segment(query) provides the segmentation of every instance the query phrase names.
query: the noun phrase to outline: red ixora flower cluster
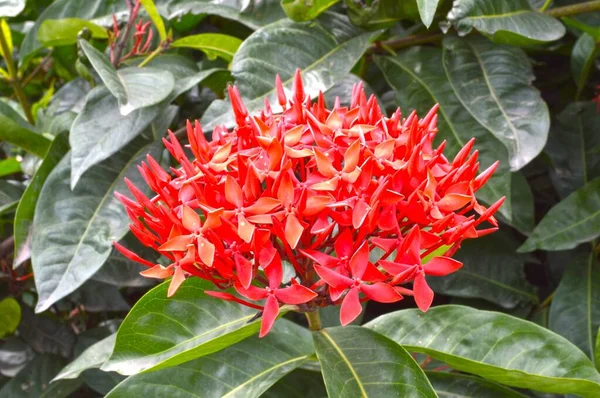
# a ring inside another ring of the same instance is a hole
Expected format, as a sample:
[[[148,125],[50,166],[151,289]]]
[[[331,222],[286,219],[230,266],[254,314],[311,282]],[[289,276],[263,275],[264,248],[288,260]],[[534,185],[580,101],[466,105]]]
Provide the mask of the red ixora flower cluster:
[[[384,117],[374,95],[367,99],[361,84],[354,86],[351,106],[342,107],[338,98],[331,110],[327,109],[322,93],[314,103],[306,93],[298,70],[293,85],[292,96],[288,99],[278,76],[276,80],[277,99],[284,112],[274,114],[268,101],[259,116],[250,116],[235,87],[230,87],[229,92],[237,125],[232,131],[217,126],[208,143],[198,122],[187,124],[189,156],[171,131],[164,144],[181,166],[165,172],[151,156],[138,168],[155,195],[149,198],[127,180],[135,201],[117,193],[132,221],[131,230],[143,244],[158,251],[172,262],[167,267],[147,261],[116,243],[122,255],[149,267],[142,275],[157,278],[172,277],[168,291],[170,297],[187,277],[198,277],[210,281],[220,289],[234,288],[238,295],[222,291],[206,292],[212,296],[241,303],[262,310],[261,337],[271,329],[282,304],[296,305],[299,311],[310,311],[322,306],[341,304],[341,323],[346,326],[360,314],[362,301],[394,302],[413,294],[419,308],[425,312],[432,303],[433,295],[424,275],[444,276],[455,271],[463,265],[450,257],[465,239],[483,236],[498,229],[494,216],[504,198],[487,208],[478,203],[474,195],[490,178],[498,163],[478,175],[478,154],[471,140],[450,162],[443,154],[444,142],[434,149],[432,145],[437,131],[437,105],[420,121],[414,112],[404,119],[399,108],[390,118]],[[444,256],[437,256],[424,263],[422,259],[441,249],[446,248]],[[489,228],[476,228],[487,220]],[[412,281],[412,291],[405,286]]]

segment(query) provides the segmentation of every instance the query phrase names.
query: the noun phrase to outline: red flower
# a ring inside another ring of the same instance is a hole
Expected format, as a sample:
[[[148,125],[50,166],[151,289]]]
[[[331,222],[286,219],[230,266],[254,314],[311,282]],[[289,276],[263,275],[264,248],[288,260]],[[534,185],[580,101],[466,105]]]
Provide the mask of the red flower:
[[[150,268],[143,275],[164,278],[172,276],[169,295],[189,276],[210,280],[219,289],[235,288],[237,295],[221,291],[207,292],[211,296],[262,309],[261,337],[270,331],[283,303],[301,311],[311,311],[320,306],[341,304],[341,323],[347,325],[361,313],[361,301],[372,300],[387,303],[402,299],[401,293],[414,295],[417,305],[425,312],[434,298],[425,276],[442,276],[460,269],[461,263],[450,258],[464,240],[486,235],[498,228],[493,216],[504,199],[487,208],[479,203],[474,195],[489,179],[497,167],[497,163],[478,175],[479,162],[471,140],[450,162],[443,154],[444,143],[434,149],[433,141],[437,131],[437,105],[421,121],[414,112],[404,119],[399,109],[389,119],[383,115],[374,96],[367,99],[361,84],[354,87],[350,107],[342,107],[338,100],[332,109],[326,109],[323,94],[314,102],[305,94],[299,72],[288,100],[280,79],[276,79],[276,98],[283,111],[274,115],[268,100],[260,114],[250,116],[236,88],[229,87],[229,93],[237,125],[231,132],[220,126],[213,130],[211,141],[206,140],[199,123],[187,124],[190,158],[173,133],[163,143],[180,166],[167,173],[151,157],[139,170],[154,194],[151,198],[128,182],[134,200],[117,193],[130,215],[132,233],[145,245],[158,251],[171,261],[167,267],[149,262],[117,244],[117,248],[127,257]],[[443,246],[448,246],[446,253],[423,264],[422,259]],[[283,281],[283,263],[294,269],[291,281]],[[368,260],[374,246],[385,251],[378,261]],[[478,229],[483,222],[491,224],[488,228]],[[412,283],[413,292],[405,286]],[[395,252],[394,261],[387,260]]]

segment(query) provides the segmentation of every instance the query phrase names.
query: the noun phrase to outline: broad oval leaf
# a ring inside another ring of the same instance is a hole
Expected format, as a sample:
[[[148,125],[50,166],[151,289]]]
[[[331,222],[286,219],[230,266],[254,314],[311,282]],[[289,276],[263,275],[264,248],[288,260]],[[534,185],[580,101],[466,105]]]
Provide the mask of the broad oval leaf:
[[[254,336],[216,353],[175,366],[149,373],[138,374],[128,378],[108,394],[109,398],[140,396],[149,394],[153,396],[184,397],[192,395],[199,391],[205,391],[209,396],[228,398],[257,398],[278,380],[305,362],[314,352],[311,336],[309,330],[283,319],[276,323],[270,333],[262,339]]]
[[[49,175],[40,194],[37,204],[33,223],[32,250],[32,264],[36,276],[35,281],[38,294],[37,312],[41,312],[79,287],[97,271],[107,259],[112,249],[113,241],[121,239],[129,229],[125,210],[121,204],[114,196],[114,191],[128,192],[123,178],[127,177],[138,186],[145,185],[136,167],[149,152],[153,157],[160,158],[162,143],[158,142],[148,145],[146,139],[141,137],[116,154],[91,169],[82,176],[80,183],[72,192],[70,185],[71,175],[70,156],[65,156]]]
[[[529,252],[537,249],[555,251],[575,248],[578,244],[590,241],[600,236],[600,176],[571,194],[553,207],[550,210],[536,227],[531,235],[527,240],[518,250],[522,252]]]
[[[4,102],[0,100],[0,126],[3,126],[0,130],[0,140],[9,142],[31,153],[43,158],[51,143],[49,139],[36,132],[34,127],[29,124],[14,110],[10,106]]]
[[[577,97],[579,97],[584,88],[590,74],[593,68],[595,60],[600,53],[600,49],[598,48],[595,38],[584,32],[577,40],[572,50],[571,57],[571,71],[575,82],[577,86]]]
[[[57,20],[51,19],[46,20],[41,24],[37,34],[37,38],[43,45],[48,47],[69,45],[77,43],[77,38],[78,34],[83,28],[87,28],[94,38],[104,39],[108,38],[106,29],[97,25],[92,22],[77,18],[66,18]]]
[[[516,45],[527,45],[538,44],[558,40],[565,34],[566,29],[559,21],[552,17],[539,12],[533,9],[528,0],[505,0],[501,1],[491,0],[456,0],[447,17],[448,21],[456,28],[459,34],[466,35],[474,28],[483,34],[489,36],[494,42]]]
[[[419,14],[424,25],[428,28],[430,27],[434,17],[440,0],[416,0],[419,12]]]
[[[348,9],[348,15],[353,24],[369,29],[374,29],[390,27],[399,20],[405,20],[418,21],[420,18],[418,8],[415,0],[405,0],[401,1],[393,0],[381,0],[366,2],[351,0],[345,0],[345,4]]]
[[[549,314],[549,328],[568,339],[585,353],[595,362],[594,354],[596,334],[600,325],[600,265],[594,253],[578,254],[567,266],[564,275],[554,295]]]
[[[43,186],[46,180],[53,169],[69,150],[67,133],[56,136],[44,158],[23,194],[17,208],[14,221],[14,233],[15,253],[13,267],[15,268],[31,257],[31,226],[34,216],[36,204]]]
[[[341,0],[315,0],[308,2],[304,0],[281,0],[281,6],[289,18],[298,22],[311,20],[314,19]]]
[[[132,67],[116,70],[105,55],[96,49],[85,40],[80,40],[79,42],[88,59],[106,86],[117,99],[119,103],[119,110],[122,116],[126,116],[137,109],[151,106],[157,104],[165,99],[173,91],[175,84],[173,75],[168,71],[149,68],[144,68]]]
[[[267,26],[255,32],[244,41],[233,58],[231,65],[231,73],[249,111],[253,112],[264,107],[264,98],[268,97],[275,110],[277,105],[274,83],[276,74],[279,74],[285,87],[290,87],[297,67],[302,69],[305,92],[313,97],[342,81],[370,44],[376,33],[361,33],[347,26],[347,20],[335,14],[326,13],[319,21],[311,24],[299,24],[286,19]],[[202,125],[206,132],[218,125],[233,126],[234,120],[229,103],[221,99],[213,102],[202,117]],[[332,34],[323,26],[328,26],[330,31],[337,35]]]
[[[22,12],[25,7],[25,0],[0,0],[0,17],[12,17],[16,16]]]
[[[13,297],[7,297],[0,301],[0,339],[7,335],[15,331],[19,324],[21,320],[21,309],[19,304]]]
[[[445,372],[438,372],[428,371],[426,374],[434,389],[438,395],[443,397],[466,398],[526,398],[527,396],[516,391],[496,383],[480,378],[468,375]]]
[[[454,273],[443,277],[428,277],[427,280],[434,291],[440,293],[448,295],[469,298],[482,298],[507,309],[513,308],[519,305],[534,303],[538,301],[534,288],[526,279],[524,269],[526,255],[516,253],[519,243],[501,230],[491,235],[478,239],[465,240],[460,249],[454,257],[463,263],[463,267]]]
[[[428,379],[415,361],[405,349],[388,338],[371,330],[356,326],[348,326],[323,329],[314,333],[315,348],[319,359],[327,391],[329,397],[390,397],[395,396],[408,398],[413,397],[437,397]]]
[[[171,45],[173,47],[178,47],[191,48],[203,51],[209,59],[214,59],[217,57],[221,57],[227,61],[231,61],[236,52],[242,43],[242,40],[236,37],[224,34],[216,33],[204,33],[202,34],[187,36],[174,41]]]
[[[114,347],[116,338],[116,332],[89,347],[74,360],[61,370],[52,380],[52,382],[62,379],[76,379],[84,370],[99,368],[110,356]]]
[[[560,196],[564,198],[593,179],[600,176],[600,115],[597,111],[597,105],[592,102],[578,102],[569,104],[557,117],[553,124],[545,151],[550,157],[552,162],[551,177]]]
[[[155,370],[180,364],[217,351],[236,343],[256,333],[259,327],[259,322],[254,320],[256,311],[232,302],[228,302],[208,296],[203,292],[214,287],[208,283],[198,278],[189,278],[183,283],[174,296],[167,298],[168,281],[147,292],[134,306],[125,319],[118,332],[114,351],[110,359],[101,369],[108,371],[114,371],[128,376],[147,370]]]
[[[528,57],[522,50],[510,46],[494,44],[482,37],[459,38],[453,37],[446,37],[443,42],[444,68],[455,93],[464,106],[478,122],[498,138],[508,149],[511,170],[518,170],[535,158],[542,150],[546,142],[550,125],[550,119],[548,109],[539,92],[532,84],[534,77]]]
[[[564,338],[536,324],[501,313],[477,310],[469,307],[448,305],[431,308],[426,314],[417,309],[403,310],[381,316],[364,325],[390,338],[410,351],[425,353],[446,363],[457,370],[475,374],[505,385],[556,393],[572,393],[591,398],[600,395],[600,376],[589,359],[576,347]]]

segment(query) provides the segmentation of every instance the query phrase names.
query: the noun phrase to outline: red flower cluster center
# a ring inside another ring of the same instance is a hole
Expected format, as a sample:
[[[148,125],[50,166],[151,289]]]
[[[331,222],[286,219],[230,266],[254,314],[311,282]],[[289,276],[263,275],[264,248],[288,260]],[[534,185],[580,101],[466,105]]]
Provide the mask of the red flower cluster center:
[[[434,149],[433,142],[437,132],[437,105],[421,120],[414,112],[404,119],[399,108],[390,118],[384,116],[375,97],[367,98],[361,83],[354,87],[350,107],[342,107],[338,98],[332,109],[327,109],[322,93],[314,103],[305,92],[301,78],[297,71],[289,99],[278,76],[276,80],[277,99],[282,112],[274,113],[268,101],[260,115],[249,115],[236,88],[228,88],[237,126],[231,132],[224,127],[214,128],[211,142],[206,140],[199,123],[187,124],[187,151],[170,131],[163,143],[181,166],[166,173],[151,156],[138,168],[154,194],[151,198],[127,181],[134,199],[118,194],[132,220],[131,231],[145,245],[158,251],[172,262],[167,267],[151,263],[120,245],[115,245],[125,256],[149,267],[142,275],[158,278],[172,277],[168,293],[172,295],[186,277],[198,277],[210,281],[221,290],[233,287],[238,294],[220,291],[206,293],[263,310],[261,337],[271,329],[282,304],[296,305],[299,310],[310,311],[321,306],[341,304],[341,323],[346,326],[360,314],[362,301],[394,302],[413,294],[419,308],[426,311],[432,303],[433,295],[424,275],[443,276],[455,271],[463,265],[450,257],[465,239],[479,237],[498,229],[494,216],[504,198],[487,208],[478,203],[475,194],[490,178],[498,164],[494,164],[478,175],[478,154],[471,140],[450,162],[443,154],[445,141]],[[489,228],[477,228],[487,220]]]

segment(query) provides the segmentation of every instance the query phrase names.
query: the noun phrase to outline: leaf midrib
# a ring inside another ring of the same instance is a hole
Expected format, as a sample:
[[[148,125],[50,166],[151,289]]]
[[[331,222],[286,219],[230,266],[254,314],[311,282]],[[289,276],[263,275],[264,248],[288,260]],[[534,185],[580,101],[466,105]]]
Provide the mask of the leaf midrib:
[[[361,381],[353,367],[351,363],[341,349],[329,335],[325,330],[321,330],[321,334],[327,339],[334,349],[340,356],[344,362],[347,366],[355,380],[360,390],[363,398],[368,398],[368,396]]]

